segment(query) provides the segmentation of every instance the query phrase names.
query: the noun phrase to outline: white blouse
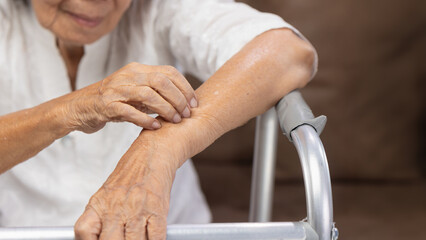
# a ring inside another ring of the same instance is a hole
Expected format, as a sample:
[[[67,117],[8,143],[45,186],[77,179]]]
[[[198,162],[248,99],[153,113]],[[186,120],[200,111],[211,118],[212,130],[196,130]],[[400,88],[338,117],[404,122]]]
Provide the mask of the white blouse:
[[[148,0],[142,1],[134,0],[116,29],[96,42],[85,46],[85,54],[79,66],[76,83],[78,89],[101,80],[128,63],[133,61],[151,65],[173,65],[204,80],[208,78],[226,61],[254,37],[270,29],[287,27],[297,31],[278,16],[266,13],[261,13],[244,4],[228,0]],[[129,123],[109,123],[101,130],[92,134],[73,132],[58,140],[29,160],[16,166],[0,176],[0,226],[56,226],[73,225],[83,211],[89,199],[101,186],[113,169],[118,161],[138,135],[141,129]],[[10,1],[0,1],[0,116],[23,109],[33,107],[49,100],[71,92],[70,84],[65,65],[56,46],[54,34],[40,26],[28,2]],[[198,183],[198,178],[191,162],[187,161],[178,171],[173,185],[168,223],[206,223],[211,221],[211,215]]]

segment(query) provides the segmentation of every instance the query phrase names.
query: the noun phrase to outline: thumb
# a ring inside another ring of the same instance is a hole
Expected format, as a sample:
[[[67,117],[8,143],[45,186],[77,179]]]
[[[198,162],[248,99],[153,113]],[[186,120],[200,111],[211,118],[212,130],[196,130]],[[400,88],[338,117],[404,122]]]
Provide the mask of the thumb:
[[[76,240],[97,240],[102,228],[101,220],[96,212],[91,208],[86,208],[85,212],[83,214],[77,221],[74,227],[75,237]]]

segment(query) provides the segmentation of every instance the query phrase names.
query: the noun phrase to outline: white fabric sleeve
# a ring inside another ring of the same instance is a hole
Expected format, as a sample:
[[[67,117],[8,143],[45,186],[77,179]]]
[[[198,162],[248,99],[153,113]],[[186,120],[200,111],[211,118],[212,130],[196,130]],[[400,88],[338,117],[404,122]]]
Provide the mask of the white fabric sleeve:
[[[13,7],[13,1],[0,1],[0,101],[3,100],[4,94],[2,90],[7,89],[5,86],[9,86],[10,83],[6,82],[7,76],[10,60],[10,54],[12,46],[10,44],[12,37],[12,15],[16,15],[15,10]]]
[[[7,19],[8,14],[10,11],[10,1],[0,1],[0,21],[1,19],[0,24],[1,24],[0,26],[3,26],[3,24],[2,22]]]
[[[246,44],[251,40],[262,33],[271,29],[284,28],[289,28],[302,38],[305,39],[295,28],[276,15],[268,13],[263,13],[256,10],[243,3],[237,3],[232,0],[158,0],[157,3],[157,14],[154,28],[162,38],[168,41],[168,45],[173,55],[183,70],[192,74],[204,81],[208,79],[211,75]]]
[[[8,32],[10,29],[10,15],[12,14],[13,10],[11,6],[11,1],[0,1],[0,43],[3,45],[4,42]]]

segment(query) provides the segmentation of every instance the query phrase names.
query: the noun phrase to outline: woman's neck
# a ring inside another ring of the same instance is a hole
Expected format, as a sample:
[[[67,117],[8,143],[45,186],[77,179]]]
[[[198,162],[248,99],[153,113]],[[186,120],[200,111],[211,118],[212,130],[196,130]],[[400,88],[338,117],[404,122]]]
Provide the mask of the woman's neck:
[[[84,55],[84,47],[80,45],[76,45],[70,44],[65,43],[60,40],[57,40],[57,46],[66,66],[68,75],[69,78],[72,91],[76,90],[76,80],[78,69],[79,64],[81,60]]]

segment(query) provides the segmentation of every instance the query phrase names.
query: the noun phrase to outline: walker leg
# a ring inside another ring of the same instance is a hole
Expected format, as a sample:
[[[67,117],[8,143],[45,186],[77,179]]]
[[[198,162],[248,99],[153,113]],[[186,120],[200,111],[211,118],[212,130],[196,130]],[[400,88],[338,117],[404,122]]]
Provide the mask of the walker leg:
[[[251,191],[249,221],[252,222],[267,222],[271,220],[272,202],[273,198],[275,165],[276,153],[276,146],[278,131],[278,122],[275,108],[272,108],[262,115],[257,117],[256,126],[254,156]]]

